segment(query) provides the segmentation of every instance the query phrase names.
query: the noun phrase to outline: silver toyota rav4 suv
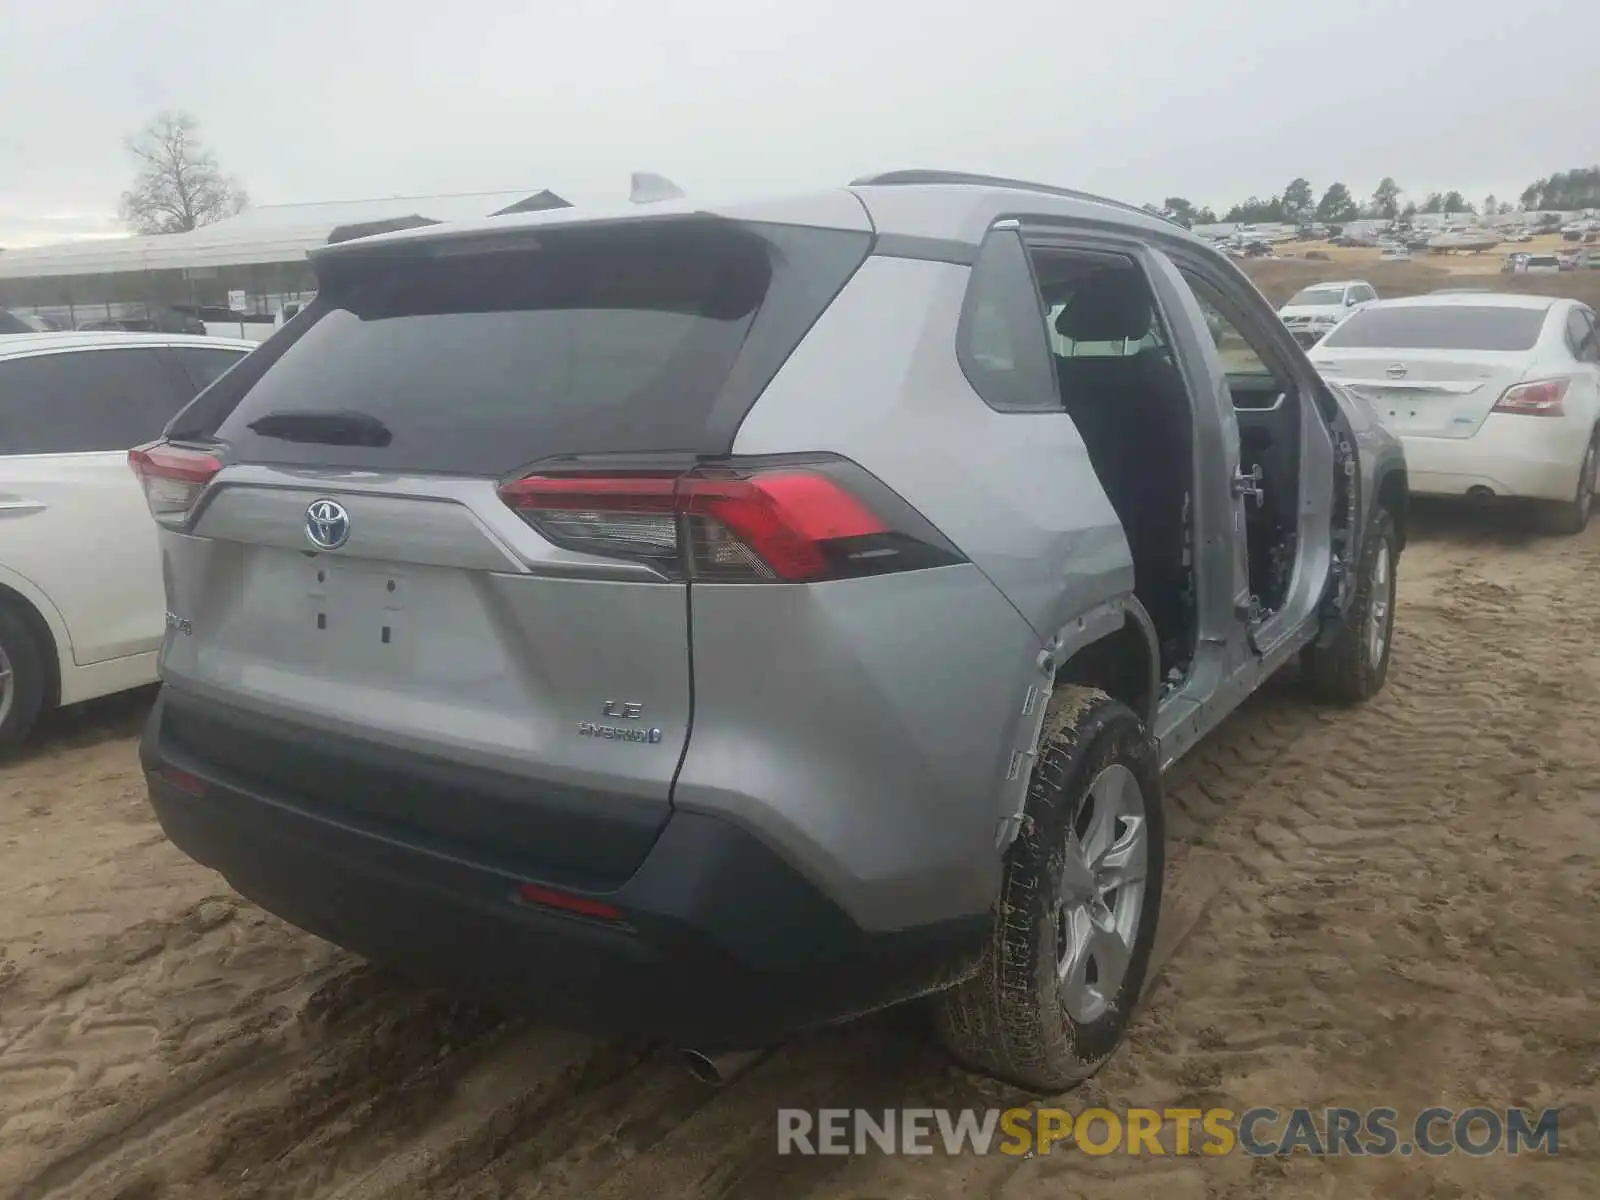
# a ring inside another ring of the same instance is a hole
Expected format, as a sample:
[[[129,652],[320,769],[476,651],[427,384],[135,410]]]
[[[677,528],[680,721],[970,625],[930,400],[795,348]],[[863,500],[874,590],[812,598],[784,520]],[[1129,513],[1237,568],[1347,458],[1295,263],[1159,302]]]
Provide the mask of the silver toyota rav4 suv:
[[[486,996],[522,1001],[562,1022],[715,1055],[930,993],[938,1029],[963,1064],[1032,1088],[1057,1089],[1089,1075],[1118,1044],[1146,973],[1163,890],[1162,773],[1290,658],[1332,700],[1363,701],[1383,686],[1407,511],[1404,455],[1361,400],[1319,378],[1271,307],[1230,261],[1161,218],[1077,191],[920,170],[759,205],[705,209],[677,199],[609,213],[560,210],[406,230],[319,249],[317,300],[130,456],[159,525],[169,608],[162,691],[141,745],[152,801],[170,840],[269,911],[369,958]]]

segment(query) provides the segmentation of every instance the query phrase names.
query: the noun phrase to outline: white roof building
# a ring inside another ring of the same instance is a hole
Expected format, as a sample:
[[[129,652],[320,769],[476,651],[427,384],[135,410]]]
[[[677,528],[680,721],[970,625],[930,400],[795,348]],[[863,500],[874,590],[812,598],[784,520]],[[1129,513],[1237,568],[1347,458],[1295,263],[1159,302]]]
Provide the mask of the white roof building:
[[[0,255],[0,281],[133,274],[175,270],[187,272],[264,264],[303,263],[308,250],[327,243],[334,234],[353,227],[356,234],[413,224],[469,219],[514,212],[567,206],[567,202],[552,193],[520,190],[297,204],[263,205],[188,233],[91,240],[10,250]]]

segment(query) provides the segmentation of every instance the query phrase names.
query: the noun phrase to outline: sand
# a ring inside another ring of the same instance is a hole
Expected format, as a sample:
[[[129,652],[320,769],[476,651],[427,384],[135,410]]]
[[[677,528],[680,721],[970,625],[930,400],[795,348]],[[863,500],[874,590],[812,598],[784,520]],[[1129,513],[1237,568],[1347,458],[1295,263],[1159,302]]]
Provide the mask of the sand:
[[[1403,565],[1394,664],[1386,694],[1364,710],[1317,708],[1286,678],[1255,698],[1168,780],[1175,846],[1161,968],[1124,1049],[1066,1104],[1383,1105],[1410,1111],[1435,1103],[1563,1107],[1560,1157],[1331,1159],[1167,1158],[777,1158],[773,1110],[780,1106],[988,1105],[1026,1099],[950,1068],[911,1010],[791,1042],[721,1092],[695,1083],[667,1053],[555,1031],[407,985],[259,912],[166,844],[141,795],[133,737],[149,697],[133,697],[57,718],[28,756],[0,768],[0,1196],[130,1200],[559,1197],[1211,1197],[1529,1198],[1600,1195],[1600,788],[1599,525],[1577,541],[1534,537],[1514,515],[1425,513]]]

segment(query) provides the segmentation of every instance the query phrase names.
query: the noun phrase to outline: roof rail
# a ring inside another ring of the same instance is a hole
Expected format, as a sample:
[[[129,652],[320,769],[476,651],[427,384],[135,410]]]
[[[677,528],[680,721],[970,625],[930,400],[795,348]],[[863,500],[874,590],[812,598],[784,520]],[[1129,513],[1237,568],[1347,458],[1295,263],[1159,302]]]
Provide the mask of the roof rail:
[[[1029,191],[1065,198],[1101,204],[1155,218],[1182,228],[1161,213],[1092,193],[1045,184],[977,173],[957,172],[932,169],[908,169],[863,176],[850,181],[850,186],[935,185],[968,185]]]

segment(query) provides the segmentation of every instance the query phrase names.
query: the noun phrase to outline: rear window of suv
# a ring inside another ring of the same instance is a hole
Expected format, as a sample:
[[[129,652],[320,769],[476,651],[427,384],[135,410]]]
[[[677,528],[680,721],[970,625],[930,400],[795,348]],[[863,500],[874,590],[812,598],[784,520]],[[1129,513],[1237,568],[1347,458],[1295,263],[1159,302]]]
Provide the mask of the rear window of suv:
[[[1320,345],[1327,348],[1364,348],[1504,351],[1509,352],[1529,350],[1536,344],[1546,317],[1547,309],[1503,306],[1437,305],[1362,309],[1325,337]]]
[[[398,258],[334,262],[302,327],[270,351],[261,368],[233,373],[169,428],[169,436],[215,435],[237,460],[286,465],[332,465],[495,476],[554,455],[667,451],[725,454],[747,409],[865,256],[871,238],[865,233],[687,218],[539,231],[536,247],[443,254],[413,247]]]

